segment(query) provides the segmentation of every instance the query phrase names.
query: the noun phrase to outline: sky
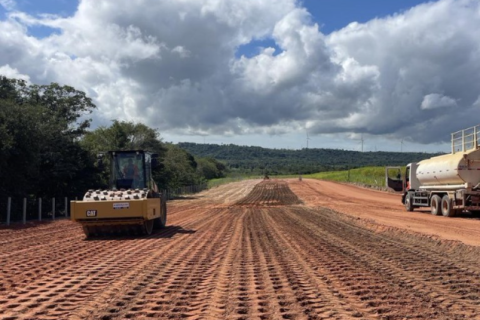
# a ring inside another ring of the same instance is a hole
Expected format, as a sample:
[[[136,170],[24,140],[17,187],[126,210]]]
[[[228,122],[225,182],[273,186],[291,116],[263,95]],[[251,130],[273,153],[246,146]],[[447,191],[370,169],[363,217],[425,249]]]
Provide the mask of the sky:
[[[449,151],[450,133],[479,124],[480,98],[480,0],[399,1],[369,0],[181,0],[171,1],[137,0],[0,0],[0,74],[38,84],[58,83],[72,86],[87,93],[98,107],[92,115],[92,128],[107,126],[114,120],[141,122],[157,129],[164,141],[251,145],[273,148],[334,148],[363,151]]]

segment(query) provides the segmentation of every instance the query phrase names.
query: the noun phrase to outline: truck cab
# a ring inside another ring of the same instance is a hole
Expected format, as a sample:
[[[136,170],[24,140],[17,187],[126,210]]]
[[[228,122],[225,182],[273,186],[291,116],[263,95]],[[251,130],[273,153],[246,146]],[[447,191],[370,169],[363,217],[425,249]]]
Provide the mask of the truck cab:
[[[408,192],[410,190],[416,190],[420,187],[420,183],[418,179],[417,180],[416,172],[418,165],[417,163],[410,163],[406,166],[403,183],[404,187],[404,193]]]

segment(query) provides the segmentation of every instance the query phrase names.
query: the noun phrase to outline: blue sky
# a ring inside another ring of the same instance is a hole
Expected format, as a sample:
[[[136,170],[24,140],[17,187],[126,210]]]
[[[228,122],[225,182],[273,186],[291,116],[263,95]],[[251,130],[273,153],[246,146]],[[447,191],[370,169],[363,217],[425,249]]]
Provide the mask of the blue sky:
[[[29,14],[33,16],[38,16],[44,14],[54,14],[63,17],[67,17],[73,15],[77,8],[79,1],[77,0],[20,0],[16,2],[15,9]],[[53,33],[58,32],[58,30],[43,26],[33,26],[29,28],[29,34],[37,38],[43,38],[48,36]],[[0,16],[5,17],[6,12],[4,8],[0,5]]]
[[[354,21],[361,23],[366,22],[377,17],[381,18],[385,16],[403,12],[417,5],[429,1],[409,0],[303,0],[303,4],[313,16],[314,20],[320,27],[321,33],[328,34],[345,26]]]
[[[25,12],[32,14],[57,14],[63,16],[67,16],[71,15],[75,12],[78,5],[79,1],[75,0],[18,0],[17,3],[17,10]]]

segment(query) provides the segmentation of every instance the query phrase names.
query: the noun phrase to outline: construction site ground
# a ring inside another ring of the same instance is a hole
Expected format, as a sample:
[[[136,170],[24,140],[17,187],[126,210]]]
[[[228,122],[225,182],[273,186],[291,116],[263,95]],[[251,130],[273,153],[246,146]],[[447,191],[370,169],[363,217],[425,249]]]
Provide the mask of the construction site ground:
[[[467,214],[454,218],[432,216],[428,210],[405,211],[398,195],[325,181],[293,180],[250,180],[225,185],[168,203],[168,227],[149,236],[86,239],[80,226],[68,220],[61,220],[0,228],[0,319],[349,319],[480,319],[480,220]]]

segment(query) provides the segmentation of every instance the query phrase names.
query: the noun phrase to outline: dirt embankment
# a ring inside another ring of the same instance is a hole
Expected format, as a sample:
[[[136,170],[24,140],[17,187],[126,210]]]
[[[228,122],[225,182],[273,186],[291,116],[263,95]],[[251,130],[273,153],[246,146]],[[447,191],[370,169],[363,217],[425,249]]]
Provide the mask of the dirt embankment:
[[[152,236],[137,238],[108,238],[85,241],[80,228],[67,220],[21,230],[0,230],[0,319],[478,319],[480,315],[480,269],[478,248],[460,244],[454,251],[427,237],[393,228],[374,230],[372,226],[382,210],[401,210],[394,200],[372,204],[376,197],[352,190],[357,196],[342,200],[325,189],[324,185],[308,181],[286,183],[273,180],[267,182],[249,181],[223,186],[184,200],[173,201],[169,205],[168,227]],[[346,211],[348,215],[326,208],[328,203]],[[371,209],[373,217],[366,215]]]

